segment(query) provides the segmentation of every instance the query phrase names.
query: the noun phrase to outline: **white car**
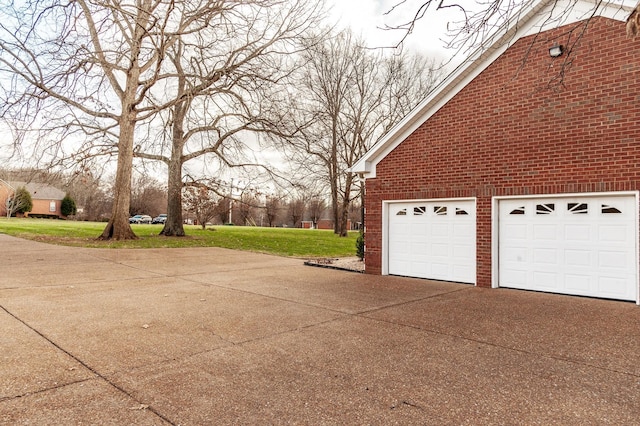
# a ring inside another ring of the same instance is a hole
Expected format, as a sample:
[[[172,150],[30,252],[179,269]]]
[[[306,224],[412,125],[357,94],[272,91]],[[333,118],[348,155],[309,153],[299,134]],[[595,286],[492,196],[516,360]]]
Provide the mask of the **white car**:
[[[167,214],[159,214],[157,217],[153,218],[152,224],[163,224],[165,223],[167,218]]]
[[[136,215],[134,216],[129,218],[129,223],[134,224],[151,224],[152,220],[151,216],[147,215]]]

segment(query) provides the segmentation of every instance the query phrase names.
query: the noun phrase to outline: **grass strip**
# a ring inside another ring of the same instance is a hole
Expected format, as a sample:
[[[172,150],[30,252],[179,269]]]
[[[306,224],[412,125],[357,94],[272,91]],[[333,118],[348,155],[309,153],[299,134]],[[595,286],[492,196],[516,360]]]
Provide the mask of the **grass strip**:
[[[0,218],[0,232],[21,238],[53,244],[94,248],[174,248],[197,247],[217,247],[272,254],[281,256],[314,258],[355,256],[356,250],[355,246],[358,233],[354,231],[349,233],[348,237],[341,238],[329,230],[311,230],[307,229],[225,226],[208,227],[205,231],[199,226],[185,225],[186,237],[166,237],[158,235],[163,225],[131,225],[139,239],[123,241],[101,241],[96,239],[107,224],[99,222],[84,222],[44,219],[16,218]]]

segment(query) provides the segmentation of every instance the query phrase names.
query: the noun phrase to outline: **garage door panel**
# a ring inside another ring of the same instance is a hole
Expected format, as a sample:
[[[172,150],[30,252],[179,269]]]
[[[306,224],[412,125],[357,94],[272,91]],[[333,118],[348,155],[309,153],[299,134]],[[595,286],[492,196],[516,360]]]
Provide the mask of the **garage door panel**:
[[[635,196],[595,196],[570,198],[503,200],[499,201],[499,238],[498,244],[499,286],[629,300],[637,300],[637,287],[636,216],[637,212]]]
[[[525,240],[527,237],[527,226],[522,224],[510,224],[505,226],[505,236],[510,239],[515,240]]]
[[[567,288],[576,292],[581,292],[586,293],[591,291],[592,285],[592,280],[590,275],[580,274],[582,275],[572,274],[566,274],[565,277],[565,284]]]
[[[453,234],[454,238],[461,238],[467,242],[469,235],[475,234],[475,224],[471,223],[469,224],[456,224],[453,228]]]
[[[467,264],[463,265],[454,265],[459,276],[464,277],[475,276],[475,264],[471,266]],[[465,281],[459,280],[460,282],[464,282]]]
[[[431,252],[433,253],[433,257],[442,257],[442,253],[446,254],[448,251],[449,246],[447,244],[443,243],[435,243],[431,244]]]
[[[613,226],[600,226],[598,230],[598,236],[601,241],[606,242],[622,242],[627,241],[628,231],[628,227],[621,225],[615,225]]]
[[[422,275],[428,273],[429,269],[429,266],[427,262],[421,262],[416,261],[409,263],[407,262],[408,269],[408,273],[405,275]]]
[[[501,259],[503,262],[513,266],[514,263],[522,262],[526,262],[528,258],[528,252],[527,248],[523,247],[515,247],[515,246],[505,251]]]
[[[557,274],[550,272],[534,271],[532,275],[534,281],[542,288],[549,290],[554,291],[558,289],[558,285]]]
[[[539,248],[534,250],[533,257],[535,263],[539,263],[557,265],[558,263],[558,250],[551,248]]]
[[[431,274],[432,274],[431,278],[433,279],[446,280],[449,274],[449,264],[447,263],[438,263],[436,262],[431,264]]]
[[[466,263],[466,259],[468,259],[475,254],[473,248],[468,246],[469,245],[461,245],[455,244],[453,247],[453,251],[452,253],[454,258],[459,259],[465,259],[465,265]]]
[[[621,251],[600,251],[598,258],[599,260],[598,265],[604,272],[608,269],[612,269],[616,271],[630,266],[630,262],[627,261],[628,253]]]
[[[558,227],[554,225],[534,225],[533,230],[533,238],[540,241],[548,240],[549,241],[556,241],[558,236]]]
[[[390,245],[390,251],[394,252],[394,257],[400,259],[401,259],[406,256],[410,252],[409,247],[408,245],[400,243],[395,243]]]
[[[568,267],[588,267],[594,263],[593,260],[592,252],[585,250],[578,250],[570,249],[564,251],[564,261]]]
[[[389,204],[387,247],[388,273],[392,274],[453,281],[475,283],[475,267],[476,263],[475,248],[475,202],[470,200],[463,201],[436,201],[428,202],[422,201],[394,203]]]
[[[449,227],[445,224],[434,224],[431,229],[431,236],[434,237],[438,237],[447,238],[449,235]]]
[[[510,284],[509,286],[515,288],[520,288],[524,289],[528,280],[527,279],[527,271],[523,270],[519,270],[514,268],[510,268],[504,275],[504,280]]]
[[[416,259],[420,259],[425,258],[427,257],[426,253],[428,252],[428,245],[425,240],[425,242],[417,242],[412,244],[411,246],[411,250],[412,254]]]
[[[619,296],[625,294],[626,288],[626,281],[618,277],[601,277],[599,282],[598,291],[611,295],[611,297],[617,298]]]
[[[579,225],[565,225],[564,230],[565,240],[570,241],[575,241],[580,242],[589,241],[591,238],[591,230],[589,226],[585,224]]]

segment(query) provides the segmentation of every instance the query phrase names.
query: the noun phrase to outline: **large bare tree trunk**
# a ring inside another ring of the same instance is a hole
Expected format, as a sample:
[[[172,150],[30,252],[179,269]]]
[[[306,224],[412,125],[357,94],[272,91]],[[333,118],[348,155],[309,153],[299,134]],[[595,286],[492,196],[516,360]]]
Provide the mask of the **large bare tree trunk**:
[[[341,201],[340,207],[339,218],[339,222],[337,232],[341,237],[346,237],[348,234],[348,224],[349,208],[351,201],[349,194],[351,193],[351,189],[353,181],[353,175],[347,174],[345,181],[345,193]]]
[[[115,184],[114,186],[115,190],[111,217],[99,239],[111,239],[120,240],[137,238],[129,223],[129,210],[131,195],[131,184],[132,170],[134,129],[135,121],[129,119],[120,121],[120,134],[118,146],[119,153],[118,158]]]
[[[173,147],[174,153],[168,165],[168,181],[167,219],[160,234],[166,236],[186,236],[183,225],[182,204],[182,168],[181,153],[182,149],[180,146],[179,152],[175,152],[179,148]]]
[[[167,189],[168,193],[167,204],[167,219],[160,234],[166,236],[185,236],[182,211],[182,181],[183,151],[185,143],[184,123],[190,103],[188,99],[177,103],[173,108],[172,138],[171,143],[172,151],[168,163],[168,174]],[[182,55],[182,44],[178,43],[177,57],[173,60],[179,72],[177,88],[177,98],[184,96],[186,85],[186,77],[178,58]]]
[[[141,70],[138,60],[141,50],[142,41],[145,37],[147,24],[149,19],[150,0],[138,0],[139,9],[135,21],[137,25],[134,31],[134,37],[131,44],[131,55],[129,61],[129,68],[126,73],[125,88],[121,93],[121,113],[118,121],[119,127],[118,154],[114,198],[111,218],[102,234],[99,238],[120,240],[127,239],[138,239],[129,223],[129,212],[131,197],[131,184],[133,161],[133,150],[135,130],[138,118],[138,113],[136,109]]]

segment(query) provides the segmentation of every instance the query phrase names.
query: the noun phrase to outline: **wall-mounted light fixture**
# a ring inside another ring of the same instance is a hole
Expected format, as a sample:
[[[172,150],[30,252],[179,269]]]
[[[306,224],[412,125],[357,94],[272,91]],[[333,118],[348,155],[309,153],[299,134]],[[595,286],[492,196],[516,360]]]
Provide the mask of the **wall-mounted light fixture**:
[[[549,49],[549,55],[553,58],[555,58],[561,56],[564,52],[564,47],[561,45],[555,45],[550,48]]]

